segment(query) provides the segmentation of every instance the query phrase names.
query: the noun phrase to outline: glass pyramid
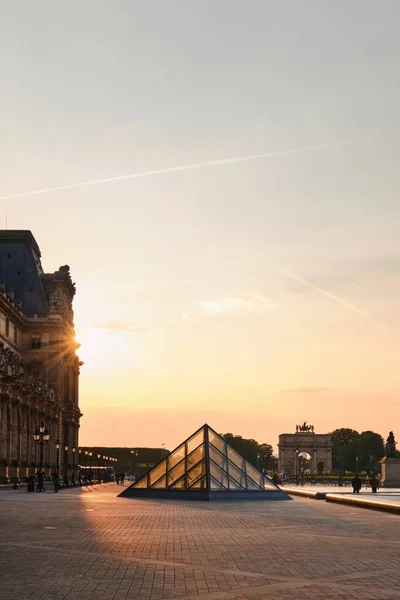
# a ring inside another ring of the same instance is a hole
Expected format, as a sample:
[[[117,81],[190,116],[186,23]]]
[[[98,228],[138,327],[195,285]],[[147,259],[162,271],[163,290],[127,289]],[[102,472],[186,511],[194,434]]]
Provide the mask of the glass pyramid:
[[[121,493],[121,497],[146,497],[200,499],[204,500],[241,498],[246,499],[288,499],[287,494],[283,492],[272,482],[229,446],[226,441],[209,426],[205,424],[139,480]]]

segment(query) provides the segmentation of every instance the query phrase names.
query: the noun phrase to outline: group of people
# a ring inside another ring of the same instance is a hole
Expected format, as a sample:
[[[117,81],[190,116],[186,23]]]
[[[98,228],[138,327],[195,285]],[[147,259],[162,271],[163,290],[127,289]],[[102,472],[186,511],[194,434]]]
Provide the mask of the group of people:
[[[37,492],[44,492],[45,490],[45,472],[41,468],[37,471],[36,475],[37,485]],[[52,478],[54,489],[54,493],[57,493],[59,491],[60,487],[61,480],[58,472],[56,471],[52,474]]]
[[[373,493],[377,493],[377,491],[380,485],[379,479],[373,474],[372,476],[367,476],[366,483],[367,486],[369,484],[371,488]],[[361,489],[362,485],[362,481],[358,474],[356,474],[352,481],[353,493],[359,493]]]
[[[283,473],[279,474],[276,472],[274,472],[272,479],[275,484],[278,485],[285,485],[287,481],[287,478],[286,473]]]
[[[122,470],[121,472],[116,473],[115,478],[117,484],[120,485],[124,486],[125,484],[125,474]]]
[[[122,471],[117,473],[116,472],[115,478],[116,484],[124,486],[125,484],[126,476],[124,472]],[[134,476],[131,472],[129,475],[129,481],[131,484],[138,481],[142,476],[142,474],[138,472],[138,473],[134,474]]]

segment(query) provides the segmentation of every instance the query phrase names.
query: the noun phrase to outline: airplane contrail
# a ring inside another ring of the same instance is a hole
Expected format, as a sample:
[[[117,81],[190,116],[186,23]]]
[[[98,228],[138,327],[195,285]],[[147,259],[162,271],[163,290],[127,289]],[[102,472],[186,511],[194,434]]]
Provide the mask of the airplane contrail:
[[[119,181],[124,180],[183,171],[243,162],[308,152],[316,150],[355,144],[371,140],[373,138],[363,138],[359,139],[334,142],[280,151],[275,151],[259,154],[226,158],[184,165],[128,174],[101,179],[97,179],[45,188],[22,192],[1,197],[0,200],[5,200],[45,193],[70,189]]]
[[[270,265],[274,270],[283,274],[289,278],[304,284],[313,289],[321,294],[326,296],[351,310],[368,319],[373,320],[372,317],[356,306],[348,302],[326,290],[314,284],[308,280],[301,277],[285,270],[275,265]]]

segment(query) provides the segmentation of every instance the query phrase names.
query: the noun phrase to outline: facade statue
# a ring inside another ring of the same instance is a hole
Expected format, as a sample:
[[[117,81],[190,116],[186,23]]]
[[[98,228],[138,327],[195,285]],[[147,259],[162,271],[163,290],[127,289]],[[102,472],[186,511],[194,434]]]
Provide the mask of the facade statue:
[[[386,455],[387,458],[395,458],[396,454],[396,443],[394,435],[392,431],[391,431],[387,439],[385,447]]]

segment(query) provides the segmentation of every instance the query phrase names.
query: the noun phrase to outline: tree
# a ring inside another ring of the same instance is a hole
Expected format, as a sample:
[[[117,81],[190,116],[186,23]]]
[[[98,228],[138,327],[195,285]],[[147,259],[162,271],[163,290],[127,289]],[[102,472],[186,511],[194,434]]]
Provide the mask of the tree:
[[[260,452],[259,455],[258,464],[258,468],[263,471],[272,470],[276,470],[278,466],[278,461],[277,457],[273,453],[273,448],[270,444],[263,443],[259,445]]]
[[[233,449],[259,470],[273,470],[277,468],[277,459],[273,454],[273,449],[271,445],[264,443],[260,444],[253,439],[246,439],[239,435],[235,435],[231,433],[221,434],[221,435]]]
[[[385,454],[385,450],[384,441],[381,435],[372,431],[365,431],[360,434],[356,431],[348,428],[336,429],[331,433],[332,441],[332,457],[333,467],[354,472],[359,471],[366,471],[369,473],[379,469],[379,461]]]
[[[333,468],[337,468],[354,472],[357,467],[357,441],[361,435],[357,431],[347,428],[335,429],[331,434],[332,446],[332,462]]]
[[[359,469],[367,471],[367,473],[374,472],[379,470],[379,460],[383,458],[385,454],[385,448],[384,441],[381,435],[372,431],[362,432],[357,442],[357,460]]]

